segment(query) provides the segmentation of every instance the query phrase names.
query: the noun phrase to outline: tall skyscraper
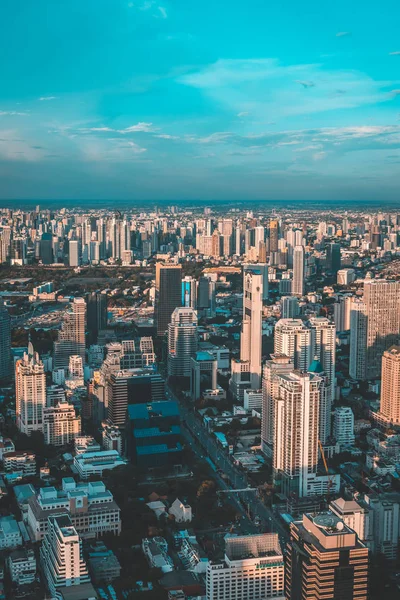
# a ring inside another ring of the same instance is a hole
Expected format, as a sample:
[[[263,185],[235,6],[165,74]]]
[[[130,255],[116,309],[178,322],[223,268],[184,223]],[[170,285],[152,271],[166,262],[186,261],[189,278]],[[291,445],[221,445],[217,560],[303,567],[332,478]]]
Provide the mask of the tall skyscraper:
[[[198,322],[197,313],[193,308],[180,308],[175,309],[171,317],[171,322],[168,326],[168,376],[190,377],[191,365],[191,359],[196,353],[198,344],[197,335],[197,326]]]
[[[197,305],[197,283],[196,279],[190,276],[185,276],[182,281],[182,305],[183,307],[196,309]]]
[[[211,278],[202,276],[199,280],[197,291],[198,291],[197,306],[198,312],[205,316],[210,317],[215,316],[216,303],[215,298],[215,282],[211,280]]]
[[[274,354],[288,356],[291,360],[295,369],[299,369],[303,371],[307,370],[313,359],[311,340],[311,330],[306,326],[304,322],[299,319],[280,319],[276,324],[275,328],[274,349]]]
[[[55,344],[55,368],[68,368],[70,355],[80,355],[84,364],[85,362],[85,345],[86,323],[86,314],[87,310],[84,298],[76,297],[72,303],[71,309],[65,314],[61,329],[59,332],[58,340]]]
[[[368,600],[368,549],[358,539],[356,533],[332,512],[316,514],[304,514],[301,522],[291,523],[291,537],[288,548],[285,577],[285,590],[286,598],[293,600]]]
[[[8,377],[10,375],[11,367],[11,320],[7,310],[4,305],[2,299],[0,299],[0,379]]]
[[[260,262],[256,263],[247,263],[243,265],[244,272],[248,270],[258,272],[256,273],[261,273],[263,280],[263,290],[262,297],[263,301],[267,301],[269,297],[269,280],[268,282],[269,267],[266,262]]]
[[[366,344],[367,348],[366,361],[366,372],[368,377],[378,377],[380,373],[381,363],[382,356],[385,350],[389,349],[392,345],[399,344],[400,338],[400,281],[374,280],[366,280],[364,283],[364,295],[363,299],[365,304],[367,317],[367,335]]]
[[[49,233],[43,233],[40,242],[40,258],[43,264],[47,265],[48,264],[52,264],[54,261],[53,252],[52,239],[52,235]]]
[[[311,332],[311,348],[312,358],[318,360],[321,364],[328,378],[328,382],[331,388],[331,397],[333,402],[335,395],[335,375],[336,353],[336,330],[335,325],[326,318],[322,317],[312,317],[308,322]]]
[[[271,360],[267,360],[263,368],[262,393],[262,415],[261,438],[262,450],[267,456],[272,457],[274,433],[274,399],[278,397],[278,393],[279,379],[278,375],[291,373],[294,368],[293,363],[290,358],[284,355],[272,355]]]
[[[280,301],[281,305],[281,317],[284,319],[295,319],[299,316],[300,312],[299,302],[297,298],[293,296],[283,296]]]
[[[97,292],[90,292],[86,297],[87,307],[87,318],[88,340],[89,345],[97,343],[97,340],[99,331],[107,328],[107,294]]]
[[[62,592],[71,586],[79,586],[79,593],[83,592],[80,598],[96,598],[96,593],[91,584],[86,564],[83,558],[82,543],[80,538],[68,515],[49,515],[48,522],[48,530],[43,540],[40,550],[40,559],[47,586],[53,598],[63,598]]]
[[[273,252],[277,252],[278,250],[278,243],[279,225],[278,220],[274,219],[270,219],[269,228],[269,249],[271,253]]]
[[[173,311],[182,304],[182,279],[181,275],[182,271],[181,265],[171,264],[166,264],[159,262],[156,265],[156,287],[155,310],[155,321],[157,336],[163,336],[167,330]]]
[[[318,458],[319,412],[321,379],[316,375],[294,371],[290,374],[278,374],[278,395],[274,403],[274,426],[273,469],[275,482],[281,479],[283,493],[288,497],[294,493],[299,497],[305,497],[313,495],[311,477],[316,474]]]
[[[350,324],[351,306],[353,301],[353,297],[349,295],[345,296],[340,296],[337,302],[334,303],[334,320],[337,333],[351,330],[350,329]]]
[[[43,410],[46,405],[46,381],[43,363],[40,361],[39,356],[33,349],[32,343],[28,344],[28,353],[25,353],[22,359],[17,360],[15,374],[16,398],[16,414],[17,426],[22,433],[29,435],[35,431],[43,432]]]
[[[327,245],[326,254],[326,262],[327,270],[335,274],[340,270],[341,266],[341,251],[340,244],[336,243],[331,243]]]
[[[259,389],[261,382],[262,337],[263,275],[256,270],[245,270],[243,284],[243,316],[240,346],[240,359],[245,362],[249,362],[250,368],[250,383],[252,389]]]
[[[293,271],[292,294],[295,296],[303,296],[304,294],[305,265],[305,252],[303,246],[295,246],[293,254]]]
[[[350,348],[349,371],[350,377],[357,380],[361,380],[366,379],[366,363],[367,325],[366,305],[361,299],[353,299],[350,306]]]
[[[392,346],[389,350],[385,351],[382,358],[381,394],[380,401],[380,412],[386,421],[395,425],[400,425],[400,346]]]

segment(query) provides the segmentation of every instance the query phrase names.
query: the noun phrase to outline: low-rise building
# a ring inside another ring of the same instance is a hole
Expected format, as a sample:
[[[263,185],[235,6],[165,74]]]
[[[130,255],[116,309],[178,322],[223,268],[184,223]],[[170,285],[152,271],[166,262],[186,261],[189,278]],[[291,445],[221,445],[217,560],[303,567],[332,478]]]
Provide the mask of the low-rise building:
[[[83,538],[94,538],[109,532],[119,536],[121,529],[120,510],[111,493],[102,482],[78,483],[72,478],[64,478],[62,482],[62,490],[51,487],[41,488],[38,494],[31,496],[28,500],[28,513],[27,520],[28,530],[32,540],[36,542],[42,540],[47,530],[48,517],[55,514],[68,514],[74,526]]]
[[[113,551],[108,549],[103,542],[97,542],[91,545],[88,554],[88,565],[92,578],[95,583],[109,583],[120,576],[121,568],[119,561]]]
[[[24,585],[33,583],[35,581],[36,571],[36,561],[34,551],[31,549],[22,549],[20,550],[15,550],[11,552],[7,559],[7,564],[10,576],[12,582],[18,585]]]
[[[168,544],[164,538],[160,537],[156,537],[152,538],[146,538],[142,540],[142,550],[151,568],[159,568],[164,574],[174,570],[174,564],[172,559],[168,554]]]
[[[36,472],[36,459],[35,454],[30,452],[20,451],[16,451],[12,452],[8,452],[3,455],[3,462],[5,471],[10,472],[22,472],[24,477],[35,476]]]
[[[102,422],[102,442],[104,450],[116,450],[121,456],[123,453],[123,442],[121,429],[117,426],[112,424],[112,422],[108,420]]]
[[[177,498],[172,504],[168,511],[170,515],[174,516],[176,523],[191,522],[192,520],[192,510],[190,505],[186,503],[183,503]]]
[[[0,460],[3,460],[3,455],[6,453],[14,452],[15,450],[15,446],[12,440],[11,439],[0,436]]]
[[[93,452],[88,452],[74,456],[74,467],[81,478],[85,480],[94,475],[102,475],[103,471],[113,469],[125,465],[127,461],[121,457],[116,450],[103,450],[105,451]]]
[[[11,516],[5,516],[0,518],[0,549],[9,548],[15,548],[18,546],[22,545],[22,535],[17,522],[14,517],[10,515]]]

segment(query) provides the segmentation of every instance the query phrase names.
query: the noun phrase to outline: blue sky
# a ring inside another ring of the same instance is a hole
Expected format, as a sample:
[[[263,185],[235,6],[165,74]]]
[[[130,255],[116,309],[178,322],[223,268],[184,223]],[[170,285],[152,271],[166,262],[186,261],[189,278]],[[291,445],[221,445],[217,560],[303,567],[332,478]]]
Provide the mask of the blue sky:
[[[276,199],[395,200],[399,199],[400,158],[400,4],[396,1],[352,0],[330,2],[289,0],[201,0],[4,0],[0,5],[0,198],[4,199],[158,199],[163,200]]]

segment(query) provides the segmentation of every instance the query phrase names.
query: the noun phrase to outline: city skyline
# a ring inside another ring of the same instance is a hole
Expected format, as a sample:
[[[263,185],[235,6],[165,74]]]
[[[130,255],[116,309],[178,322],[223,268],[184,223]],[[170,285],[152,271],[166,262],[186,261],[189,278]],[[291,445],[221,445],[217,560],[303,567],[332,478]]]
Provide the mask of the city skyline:
[[[64,4],[41,0],[32,5],[15,2],[6,7],[3,18],[6,25],[0,44],[3,85],[0,94],[0,175],[2,179],[1,200],[75,200],[168,201],[314,200],[394,202],[397,198],[396,183],[400,173],[400,86],[398,75],[400,56],[396,23],[399,7],[390,0],[372,17],[372,3],[356,1],[350,7],[341,0],[330,8],[312,1],[305,10],[292,0],[283,5],[269,6],[254,0],[248,8],[237,2],[191,4],[158,0],[101,0],[83,4],[77,0]]]

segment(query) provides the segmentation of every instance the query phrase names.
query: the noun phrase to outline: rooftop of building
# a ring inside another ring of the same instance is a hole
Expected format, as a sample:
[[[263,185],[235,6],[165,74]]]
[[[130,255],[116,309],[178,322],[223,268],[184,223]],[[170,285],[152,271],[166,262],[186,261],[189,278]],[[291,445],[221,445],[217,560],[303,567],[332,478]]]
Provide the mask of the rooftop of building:
[[[179,409],[178,405],[175,401],[171,401],[161,401],[144,404],[136,404],[128,405],[128,416],[130,420],[134,420],[139,419],[144,420],[148,420],[152,417],[161,416],[159,417],[179,416]]]

